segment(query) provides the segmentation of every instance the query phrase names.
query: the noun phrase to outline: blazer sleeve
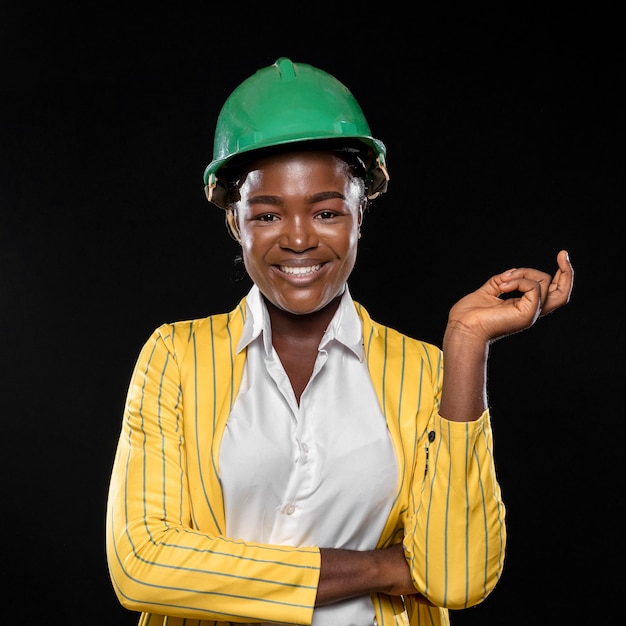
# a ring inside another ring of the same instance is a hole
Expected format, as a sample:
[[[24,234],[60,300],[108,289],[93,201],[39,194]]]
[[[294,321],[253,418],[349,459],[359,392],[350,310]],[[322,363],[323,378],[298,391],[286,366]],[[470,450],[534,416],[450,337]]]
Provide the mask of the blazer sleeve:
[[[110,481],[106,518],[106,554],[113,587],[121,604],[130,610],[193,619],[240,622],[269,621],[303,624],[311,623],[320,570],[320,549],[313,547],[296,548],[246,542],[220,534],[218,520],[199,519],[194,508],[194,492],[211,501],[222,500],[221,492],[214,493],[196,477],[190,482],[189,464],[209,463],[192,450],[184,429],[197,420],[212,420],[213,415],[196,415],[194,399],[183,396],[180,371],[181,354],[177,353],[172,325],[165,325],[156,330],[141,350],[130,383]]]
[[[481,603],[494,588],[502,573],[506,541],[505,510],[496,476],[493,452],[493,440],[489,412],[485,411],[478,420],[465,423],[448,421],[434,412],[430,425],[418,444],[424,458],[413,478],[413,499],[415,510],[406,527],[404,545],[416,587],[435,605],[452,609],[461,609]]]

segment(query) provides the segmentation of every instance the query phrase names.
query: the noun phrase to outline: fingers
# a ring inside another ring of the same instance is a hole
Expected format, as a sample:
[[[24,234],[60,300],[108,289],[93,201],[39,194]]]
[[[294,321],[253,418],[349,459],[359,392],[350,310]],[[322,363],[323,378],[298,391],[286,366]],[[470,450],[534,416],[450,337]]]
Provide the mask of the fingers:
[[[561,250],[557,256],[558,267],[559,267],[550,287],[550,293],[559,292],[560,296],[564,301],[563,305],[569,301],[573,287],[574,275],[574,270],[569,257],[569,253],[565,250]]]
[[[570,298],[573,287],[574,271],[567,250],[561,250],[557,256],[558,269],[553,277],[549,274],[532,268],[515,268],[494,277],[489,282],[494,290],[499,289],[501,293],[497,295],[519,291],[532,299],[532,294],[536,291],[540,303],[539,312],[541,317],[568,303]]]
[[[543,298],[541,316],[545,315],[568,303],[570,299],[573,287],[574,273],[573,267],[569,258],[569,253],[565,250],[561,250],[557,256],[558,269],[551,281],[548,287],[547,294]]]
[[[520,316],[517,321],[520,326],[518,330],[531,326],[541,314],[544,296],[547,292],[550,275],[533,270],[533,277],[527,277],[528,270],[524,268],[519,268],[510,272],[506,280],[499,284],[502,294],[517,292],[522,296],[508,299],[505,304],[516,309]]]

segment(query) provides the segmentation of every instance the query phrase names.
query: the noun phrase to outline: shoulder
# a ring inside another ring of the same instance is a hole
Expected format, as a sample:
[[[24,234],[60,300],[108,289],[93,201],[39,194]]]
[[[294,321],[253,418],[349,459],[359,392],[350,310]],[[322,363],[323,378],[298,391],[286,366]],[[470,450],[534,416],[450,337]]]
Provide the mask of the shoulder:
[[[229,344],[234,337],[238,337],[241,333],[245,320],[246,309],[244,297],[232,311],[212,314],[206,317],[163,323],[154,330],[153,339],[165,343],[171,351],[179,356],[185,353],[189,346],[200,346],[213,345],[221,340],[229,339]]]
[[[358,302],[354,301],[355,307],[363,325],[363,337],[366,350],[377,346],[387,353],[391,351],[400,351],[405,355],[415,354],[421,358],[440,361],[441,350],[438,346],[410,336],[394,328],[373,320],[365,307]]]

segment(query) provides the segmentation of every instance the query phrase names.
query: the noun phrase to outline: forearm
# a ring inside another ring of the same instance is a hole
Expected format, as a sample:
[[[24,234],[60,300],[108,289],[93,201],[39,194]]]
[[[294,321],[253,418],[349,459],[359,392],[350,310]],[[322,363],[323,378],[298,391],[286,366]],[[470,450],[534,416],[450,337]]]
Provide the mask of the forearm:
[[[444,364],[444,375],[440,411],[440,415],[448,420],[462,422],[472,421],[478,419],[487,407],[486,372],[489,347],[486,343],[477,341],[475,337],[470,336],[458,330],[447,328],[443,342]]]
[[[162,613],[191,620],[272,621],[300,624],[310,623],[319,576],[320,562],[319,550],[313,547],[274,546],[234,540],[220,535],[202,520],[200,528],[194,528],[186,512],[183,520],[175,511],[185,511],[189,508],[169,494],[177,493],[177,484],[170,479],[161,491],[156,476],[144,490],[137,488],[143,472],[134,461],[139,455],[129,452],[122,441],[113,472],[107,512],[107,553],[110,573],[114,588],[121,603],[129,610]]]
[[[399,544],[386,549],[363,551],[336,549],[321,549],[321,569],[316,602],[318,606],[361,595],[377,592],[393,595],[416,594],[402,545]]]

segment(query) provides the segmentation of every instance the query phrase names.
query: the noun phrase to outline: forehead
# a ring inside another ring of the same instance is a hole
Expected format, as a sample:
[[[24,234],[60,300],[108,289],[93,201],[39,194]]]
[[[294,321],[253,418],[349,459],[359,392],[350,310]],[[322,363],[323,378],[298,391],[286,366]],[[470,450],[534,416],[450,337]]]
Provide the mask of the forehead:
[[[350,166],[341,158],[331,152],[307,151],[294,151],[263,157],[248,164],[241,176],[239,189],[275,188],[282,189],[285,193],[301,191],[308,191],[322,187],[337,188],[345,188],[353,178],[350,173]]]

